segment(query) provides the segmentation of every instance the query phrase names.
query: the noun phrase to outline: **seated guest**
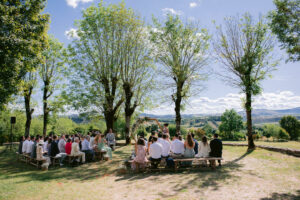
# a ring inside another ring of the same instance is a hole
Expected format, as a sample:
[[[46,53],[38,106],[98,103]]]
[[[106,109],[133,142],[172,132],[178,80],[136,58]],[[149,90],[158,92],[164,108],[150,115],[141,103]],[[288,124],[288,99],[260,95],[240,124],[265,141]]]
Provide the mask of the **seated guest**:
[[[52,141],[53,141],[51,137],[50,138],[49,136],[48,141],[47,147],[48,153],[47,152],[48,156],[51,156],[51,147]]]
[[[214,134],[214,138],[210,143],[210,149],[211,149],[210,153],[210,157],[222,157],[222,142],[219,138],[218,140],[218,134]],[[221,166],[221,160],[218,160],[219,166]]]
[[[202,139],[202,141],[200,141],[199,146],[199,153],[195,156],[198,157],[209,157],[209,154],[211,150],[209,144],[208,144],[206,136],[203,136]],[[206,166],[207,165],[207,161],[201,161],[202,165]]]
[[[49,139],[47,135],[44,139],[43,150],[45,153],[48,153],[48,139]]]
[[[149,150],[151,143],[152,145],[152,138],[155,136],[156,132],[154,131],[152,131],[150,136],[149,137],[147,147],[147,151],[149,154]]]
[[[193,140],[195,143],[194,151],[196,155],[197,153],[198,155],[198,147],[199,145],[198,141],[193,137],[195,136],[194,133],[191,133],[191,135],[193,139]]]
[[[99,141],[97,141],[98,143],[98,150],[101,151],[106,151],[106,156],[108,156],[111,160],[112,156],[112,152],[111,148],[106,145],[106,142],[104,134],[101,134],[99,138]]]
[[[147,161],[148,161],[146,157],[147,151],[145,144],[145,141],[141,138],[140,137],[136,143],[135,141],[135,155],[136,155],[134,159],[134,162],[132,164],[132,169],[134,169],[134,171],[137,167],[137,165],[142,168],[145,168],[145,165]]]
[[[171,143],[171,157],[176,158],[184,157],[183,156],[185,151],[184,144],[183,142],[179,140],[179,135],[176,133],[174,137],[174,139]]]
[[[80,162],[80,159],[82,163],[85,163],[85,153],[80,151],[79,144],[79,139],[77,136],[74,140],[74,144],[73,142],[72,145],[71,156],[79,156],[79,158],[78,162]]]
[[[192,138],[191,134],[188,134],[186,140],[184,144],[185,149],[184,154],[184,158],[193,158],[195,157],[194,146],[195,148],[195,143]],[[188,161],[186,162],[182,162],[182,164],[186,166],[190,166],[192,165],[192,161]]]
[[[37,146],[40,140],[40,136],[38,135],[37,135],[35,140],[34,141],[33,146],[32,144],[31,158],[36,158],[36,152]]]
[[[69,155],[71,154],[72,146],[72,140],[69,138],[67,141],[66,145],[65,146],[65,152],[68,156]]]
[[[58,143],[58,148],[60,152],[61,153],[65,153],[65,146],[66,144],[65,137],[66,136],[62,135]]]
[[[165,133],[162,138],[163,138],[163,139],[160,144],[162,144],[162,148],[163,150],[162,154],[162,158],[168,158],[170,153],[171,148],[171,144],[168,140],[168,137]]]
[[[95,154],[93,150],[91,149],[90,148],[90,136],[86,135],[88,136],[85,136],[83,141],[82,144],[82,152],[84,152],[86,156],[86,158],[87,160],[92,161],[94,160]]]
[[[158,134],[158,138],[157,142],[161,144],[163,143],[163,138],[162,137],[163,135],[160,131]]]
[[[111,130],[110,128],[109,133],[107,133],[106,138],[108,145],[112,150],[114,150],[115,144],[116,144],[114,132],[113,134],[112,129]]]
[[[157,168],[157,167],[161,160],[162,154],[163,149],[162,148],[161,144],[157,142],[158,138],[154,136],[152,139],[152,144],[150,145],[149,154],[150,158],[149,160],[151,161],[151,165],[153,168]]]
[[[26,154],[27,146],[29,144],[30,140],[30,136],[27,136],[24,142],[23,141],[22,152],[24,154]]]
[[[22,135],[19,139],[19,144],[18,153],[20,154],[24,153],[22,152],[23,148],[23,142],[25,141],[25,137],[23,136]]]
[[[44,160],[45,158],[47,165],[48,166],[49,166],[51,162],[49,157],[46,157],[42,155],[45,153],[43,149],[44,142],[43,141],[39,141],[37,144],[36,155],[36,159],[39,160]]]

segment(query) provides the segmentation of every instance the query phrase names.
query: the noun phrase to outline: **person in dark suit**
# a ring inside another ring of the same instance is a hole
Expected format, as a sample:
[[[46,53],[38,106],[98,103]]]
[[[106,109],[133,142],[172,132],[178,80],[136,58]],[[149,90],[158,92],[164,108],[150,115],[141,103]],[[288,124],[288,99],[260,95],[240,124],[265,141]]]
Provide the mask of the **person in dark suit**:
[[[56,155],[60,153],[58,146],[57,140],[57,136],[55,134],[53,137],[53,140],[51,144],[51,157],[55,157]]]
[[[210,143],[211,152],[210,153],[210,157],[222,157],[222,142],[219,138],[218,140],[218,134],[214,134],[214,138]],[[218,160],[219,166],[221,166],[221,160]]]

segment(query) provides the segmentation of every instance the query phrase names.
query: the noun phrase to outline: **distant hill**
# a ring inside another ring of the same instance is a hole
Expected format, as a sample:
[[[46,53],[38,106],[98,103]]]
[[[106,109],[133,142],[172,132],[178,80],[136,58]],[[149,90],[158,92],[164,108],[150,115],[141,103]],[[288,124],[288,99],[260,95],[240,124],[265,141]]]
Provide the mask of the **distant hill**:
[[[300,107],[295,107],[297,108],[288,109],[276,110],[260,109],[254,109],[252,113],[253,117],[258,116],[275,116],[292,115],[300,115]],[[240,113],[243,117],[245,114],[245,112],[239,112],[239,115]]]

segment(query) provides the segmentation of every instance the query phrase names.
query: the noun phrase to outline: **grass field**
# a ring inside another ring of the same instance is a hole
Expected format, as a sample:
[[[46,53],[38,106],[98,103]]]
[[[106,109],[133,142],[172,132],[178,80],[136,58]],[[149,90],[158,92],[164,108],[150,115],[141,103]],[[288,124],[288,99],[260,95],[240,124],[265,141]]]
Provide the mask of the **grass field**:
[[[300,142],[298,141],[279,142],[267,141],[255,141],[255,144],[258,145],[263,145],[276,147],[285,148],[297,149],[300,150]],[[240,143],[247,144],[247,141],[224,141],[224,143]]]
[[[270,199],[283,199],[285,200],[300,199],[300,158],[298,158],[274,152],[258,149],[252,152],[246,152],[246,147],[231,147],[225,146],[223,156],[225,160],[223,166],[215,171],[208,169],[200,169],[196,172],[160,173],[119,174],[118,169],[124,160],[130,154],[132,147],[128,146],[119,148],[114,152],[112,161],[90,163],[75,167],[52,168],[45,172],[17,161],[13,153],[5,154],[0,154],[0,199],[6,200],[15,199],[37,200],[41,199],[60,200],[99,199],[103,200],[114,199],[120,200],[121,199],[139,200],[144,199],[166,199],[170,200],[183,199],[258,199],[264,200]]]

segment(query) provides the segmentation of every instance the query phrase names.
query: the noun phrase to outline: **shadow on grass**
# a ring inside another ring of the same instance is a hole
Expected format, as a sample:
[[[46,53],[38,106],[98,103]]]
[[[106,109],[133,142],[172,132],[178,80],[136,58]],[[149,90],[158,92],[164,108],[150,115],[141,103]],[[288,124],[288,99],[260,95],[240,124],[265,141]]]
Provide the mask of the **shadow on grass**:
[[[103,161],[88,163],[74,167],[67,166],[59,167],[50,167],[48,171],[43,171],[23,162],[17,160],[15,153],[10,152],[0,155],[0,183],[2,179],[16,179],[21,183],[32,181],[48,181],[55,180],[59,181],[64,179],[67,180],[86,181],[100,178],[111,175],[117,171],[119,166],[123,161],[123,157],[129,155],[128,153],[124,152],[122,148],[117,149],[119,150],[114,151],[114,158],[109,161]]]
[[[217,167],[216,171],[210,168],[204,167],[198,168],[195,172],[195,170],[182,169],[177,172],[165,172],[167,171],[159,172],[154,172],[134,173],[130,174],[118,175],[120,177],[115,181],[123,181],[125,180],[134,182],[143,179],[148,179],[152,182],[152,179],[157,181],[160,178],[169,178],[170,175],[169,184],[174,185],[173,188],[174,193],[170,194],[158,193],[163,198],[170,198],[176,195],[181,192],[185,191],[192,186],[196,186],[200,189],[198,190],[210,187],[214,190],[217,190],[225,184],[226,184],[227,180],[233,181],[238,179],[240,177],[234,174],[239,171],[241,171],[241,167],[244,165],[237,162],[244,158],[248,155],[252,153],[252,151],[248,151],[237,158],[222,165],[222,167]],[[179,173],[186,176],[179,177],[177,176],[173,179],[172,175],[178,175]]]
[[[297,194],[285,193],[272,193],[271,197],[263,198],[259,199],[262,200],[300,200],[300,189],[299,191],[298,189]]]

